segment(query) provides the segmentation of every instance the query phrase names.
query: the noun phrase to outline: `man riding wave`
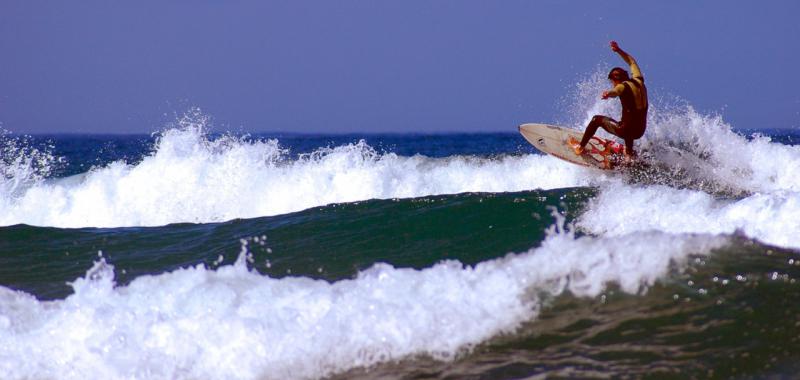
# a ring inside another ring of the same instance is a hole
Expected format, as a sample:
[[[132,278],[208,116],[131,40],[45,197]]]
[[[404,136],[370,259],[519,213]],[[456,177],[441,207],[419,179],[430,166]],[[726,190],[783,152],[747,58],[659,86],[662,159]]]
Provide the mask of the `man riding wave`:
[[[629,54],[621,49],[616,41],[611,41],[610,46],[630,67],[631,77],[623,68],[615,67],[609,72],[608,77],[614,88],[603,92],[601,98],[606,99],[613,97],[619,97],[622,104],[622,117],[620,122],[604,115],[595,115],[588,125],[580,142],[573,138],[569,138],[569,143],[573,148],[576,154],[580,156],[585,152],[585,147],[596,132],[598,127],[601,127],[611,134],[622,138],[625,142],[624,154],[627,161],[631,160],[636,154],[633,148],[633,141],[642,137],[645,131],[648,106],[647,91],[642,73],[635,59]]]

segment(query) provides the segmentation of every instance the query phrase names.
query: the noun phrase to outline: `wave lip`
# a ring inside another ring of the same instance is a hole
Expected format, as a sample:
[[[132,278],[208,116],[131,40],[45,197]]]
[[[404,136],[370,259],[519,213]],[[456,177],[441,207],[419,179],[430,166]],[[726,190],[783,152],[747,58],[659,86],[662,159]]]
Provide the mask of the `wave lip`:
[[[141,276],[125,287],[114,287],[113,267],[101,260],[73,285],[75,293],[63,300],[42,302],[27,294],[0,288],[0,357],[0,371],[8,378],[84,378],[88,376],[115,379],[140,378],[318,378],[357,367],[422,355],[446,361],[499,334],[512,332],[522,323],[536,318],[546,299],[566,292],[588,298],[601,294],[609,283],[617,283],[625,292],[642,293],[676,267],[683,267],[689,254],[705,254],[728,243],[728,238],[703,235],[674,235],[657,232],[627,235],[612,239],[575,236],[568,232],[554,232],[536,249],[467,267],[450,260],[422,270],[396,268],[379,263],[354,278],[331,283],[301,277],[273,279],[247,269],[245,254],[235,264],[212,270],[197,266],[159,275]]]

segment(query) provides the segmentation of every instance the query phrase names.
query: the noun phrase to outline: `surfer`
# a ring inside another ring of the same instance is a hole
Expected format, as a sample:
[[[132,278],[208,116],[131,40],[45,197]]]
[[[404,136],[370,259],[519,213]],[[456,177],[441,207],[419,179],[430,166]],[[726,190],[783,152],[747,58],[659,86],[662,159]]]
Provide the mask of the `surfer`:
[[[626,161],[632,160],[636,154],[633,148],[633,141],[642,137],[645,131],[648,106],[647,92],[641,71],[635,59],[629,54],[621,49],[616,41],[610,41],[611,51],[615,52],[629,65],[632,78],[624,68],[616,67],[609,72],[608,77],[614,88],[603,92],[601,98],[605,100],[612,97],[619,97],[622,105],[622,117],[620,122],[603,115],[595,115],[588,125],[580,142],[573,138],[568,140],[577,155],[582,155],[585,151],[585,147],[600,126],[613,135],[623,138],[625,142],[624,154]]]

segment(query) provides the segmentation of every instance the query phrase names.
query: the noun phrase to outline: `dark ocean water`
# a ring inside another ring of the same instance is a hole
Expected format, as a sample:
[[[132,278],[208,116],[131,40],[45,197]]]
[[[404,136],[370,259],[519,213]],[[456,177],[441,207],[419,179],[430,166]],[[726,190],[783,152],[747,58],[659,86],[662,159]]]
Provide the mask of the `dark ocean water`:
[[[445,378],[508,379],[545,377],[588,378],[792,378],[800,371],[800,178],[800,134],[792,130],[735,132],[719,120],[690,113],[659,119],[640,144],[656,165],[644,173],[595,171],[537,154],[518,134],[374,135],[317,136],[284,134],[248,135],[208,134],[194,127],[174,128],[153,136],[2,136],[0,209],[0,378],[246,378]],[[690,119],[692,127],[673,128],[676,118]]]

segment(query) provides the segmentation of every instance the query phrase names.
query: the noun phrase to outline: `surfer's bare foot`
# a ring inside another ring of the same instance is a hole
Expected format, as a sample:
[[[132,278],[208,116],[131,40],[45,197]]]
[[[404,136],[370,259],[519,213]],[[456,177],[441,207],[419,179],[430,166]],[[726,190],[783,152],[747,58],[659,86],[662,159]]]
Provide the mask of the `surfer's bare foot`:
[[[569,137],[568,142],[568,143],[573,150],[576,155],[581,156],[585,151],[584,147],[581,147],[579,142],[578,141],[578,140],[573,137]]]

